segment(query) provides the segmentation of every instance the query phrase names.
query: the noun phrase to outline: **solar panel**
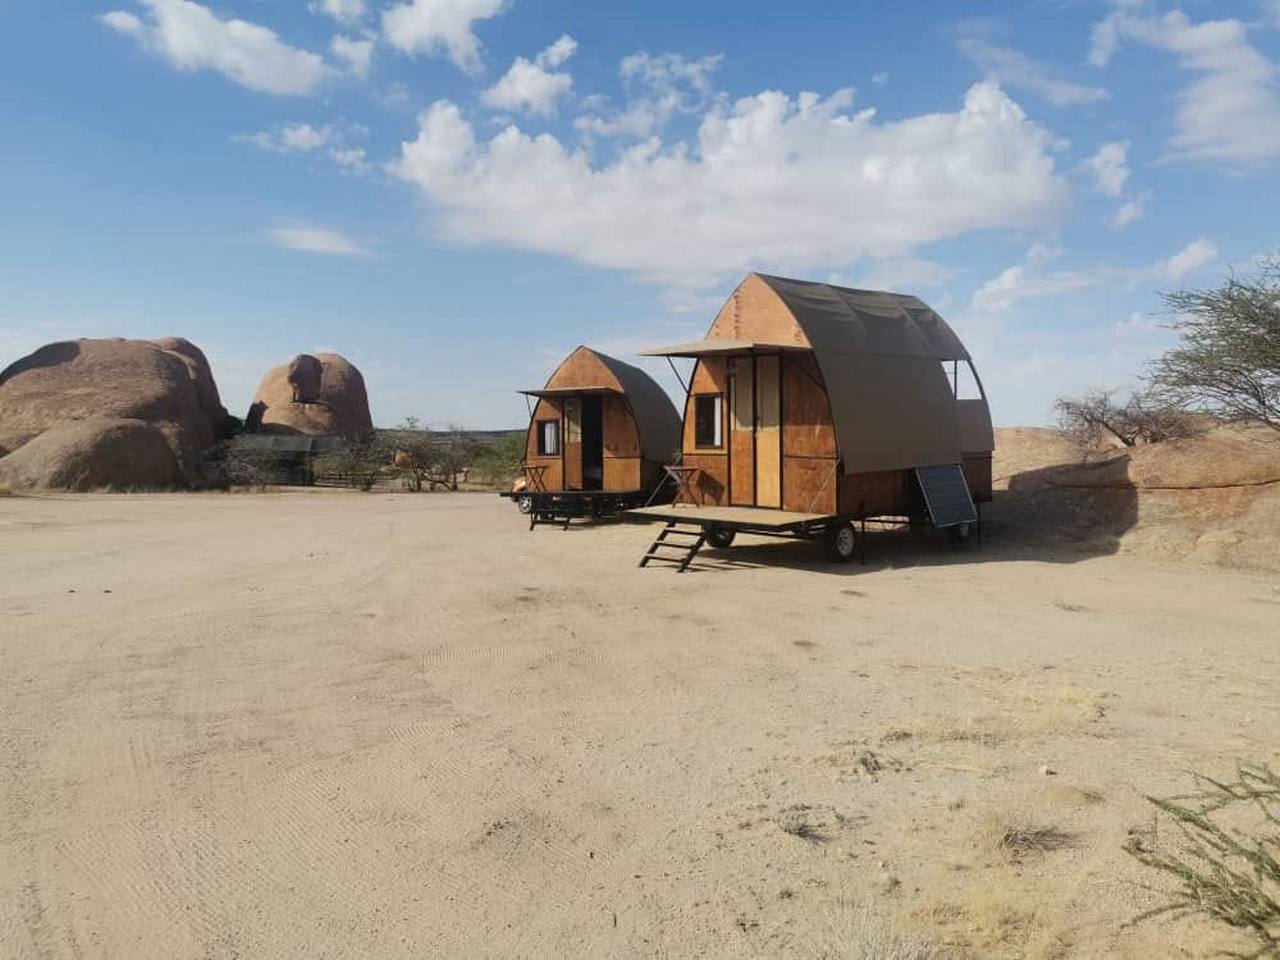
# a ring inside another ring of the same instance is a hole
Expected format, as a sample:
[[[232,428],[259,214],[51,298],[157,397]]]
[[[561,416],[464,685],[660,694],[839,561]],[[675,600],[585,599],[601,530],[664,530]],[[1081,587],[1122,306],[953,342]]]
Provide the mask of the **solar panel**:
[[[979,518],[960,464],[942,465],[916,468],[915,473],[931,519],[935,527],[941,528],[976,522]]]

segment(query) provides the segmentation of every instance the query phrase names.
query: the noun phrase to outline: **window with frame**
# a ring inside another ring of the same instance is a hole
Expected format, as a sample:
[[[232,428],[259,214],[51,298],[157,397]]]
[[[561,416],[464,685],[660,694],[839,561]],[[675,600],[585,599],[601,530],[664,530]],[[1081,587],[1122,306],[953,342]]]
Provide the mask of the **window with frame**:
[[[695,446],[699,448],[720,448],[723,442],[722,431],[723,427],[722,414],[723,398],[721,394],[695,395]]]
[[[538,422],[537,435],[537,452],[539,456],[557,456],[560,452],[560,422],[556,420],[544,420]]]

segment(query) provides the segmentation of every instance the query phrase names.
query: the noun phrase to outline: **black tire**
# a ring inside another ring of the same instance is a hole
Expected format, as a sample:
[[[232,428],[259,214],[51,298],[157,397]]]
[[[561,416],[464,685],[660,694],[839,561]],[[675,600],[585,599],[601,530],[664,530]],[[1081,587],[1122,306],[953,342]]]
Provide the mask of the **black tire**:
[[[948,528],[948,534],[952,542],[957,543],[963,543],[969,541],[973,534],[973,524],[967,521],[953,525]]]
[[[707,542],[713,547],[720,549],[726,549],[730,547],[735,539],[736,531],[713,527],[707,533]]]
[[[521,514],[527,515],[532,512],[533,506],[533,500],[530,495],[526,494],[515,497],[515,503],[517,508]]]
[[[858,551],[857,533],[852,523],[844,523],[831,526],[827,529],[826,544],[827,558],[833,561],[844,563],[851,562],[855,557]]]

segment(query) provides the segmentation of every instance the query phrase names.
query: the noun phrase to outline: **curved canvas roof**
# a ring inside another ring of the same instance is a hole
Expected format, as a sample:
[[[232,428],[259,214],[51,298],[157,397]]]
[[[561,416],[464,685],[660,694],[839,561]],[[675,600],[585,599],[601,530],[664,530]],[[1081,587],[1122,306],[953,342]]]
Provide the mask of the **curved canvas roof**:
[[[720,312],[703,342],[658,350],[654,354],[692,357],[800,349],[811,350],[824,379],[845,473],[858,473],[960,462],[964,453],[989,452],[994,443],[986,400],[957,401],[941,361],[970,361],[970,355],[951,327],[924,302],[913,296],[883,291],[864,290],[753,273],[739,285]]]
[[[845,473],[857,473],[961,462],[965,452],[989,452],[994,446],[987,401],[958,401],[940,362],[954,360],[970,361],[969,353],[951,327],[924,302],[910,295],[848,288],[756,274],[782,302],[802,332],[823,375]]]
[[[594,393],[619,393],[624,394],[632,412],[638,431],[641,457],[665,463],[680,449],[682,426],[681,418],[666,391],[645,371],[586,346],[578,346],[550,376],[543,391],[525,391],[536,396]],[[604,374],[596,382],[580,383],[571,377],[567,378],[561,372],[571,367],[579,369],[572,361],[584,354],[597,361],[602,370],[592,370],[591,364],[586,365],[587,375]],[[607,382],[611,375],[614,383]]]
[[[938,360],[970,360],[969,353],[949,325],[923,301],[913,296],[883,291],[865,290],[756,274],[784,303],[814,349],[898,356],[926,357]]]
[[[664,463],[670,462],[672,457],[681,448],[682,420],[667,392],[648,374],[639,368],[593,350],[596,356],[607,366],[617,379],[629,401],[638,429],[642,457]]]

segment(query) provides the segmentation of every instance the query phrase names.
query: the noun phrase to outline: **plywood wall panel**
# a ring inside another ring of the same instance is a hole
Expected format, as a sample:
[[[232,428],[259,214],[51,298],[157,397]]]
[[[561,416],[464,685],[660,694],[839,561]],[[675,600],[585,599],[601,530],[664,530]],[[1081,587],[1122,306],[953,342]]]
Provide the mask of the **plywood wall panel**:
[[[728,458],[724,455],[692,454],[686,453],[683,459],[684,465],[698,468],[698,474],[693,486],[698,504],[723,506],[728,505]],[[681,502],[688,502],[686,498]]]
[[[708,333],[708,337],[742,339],[765,342],[808,345],[807,339],[789,311],[778,296],[754,274],[744,280],[725,303]]]
[[[810,458],[784,457],[782,469],[783,497],[782,506],[785,510],[826,514],[836,514],[839,482],[836,472],[836,460],[832,458],[822,459]]]
[[[892,470],[845,475],[840,476],[839,512],[859,514],[866,516],[903,516],[918,515],[923,507],[911,470]]]
[[[623,458],[606,456],[603,462],[603,481],[605,490],[615,492],[627,492],[642,489],[641,476],[641,461],[639,457],[627,457]]]
[[[640,449],[638,431],[629,406],[623,396],[607,395],[602,398],[604,446],[605,456],[626,457],[640,456]]]
[[[811,355],[788,354],[783,357],[783,450],[785,454],[809,456],[837,456],[837,444],[829,403],[820,373]]]

